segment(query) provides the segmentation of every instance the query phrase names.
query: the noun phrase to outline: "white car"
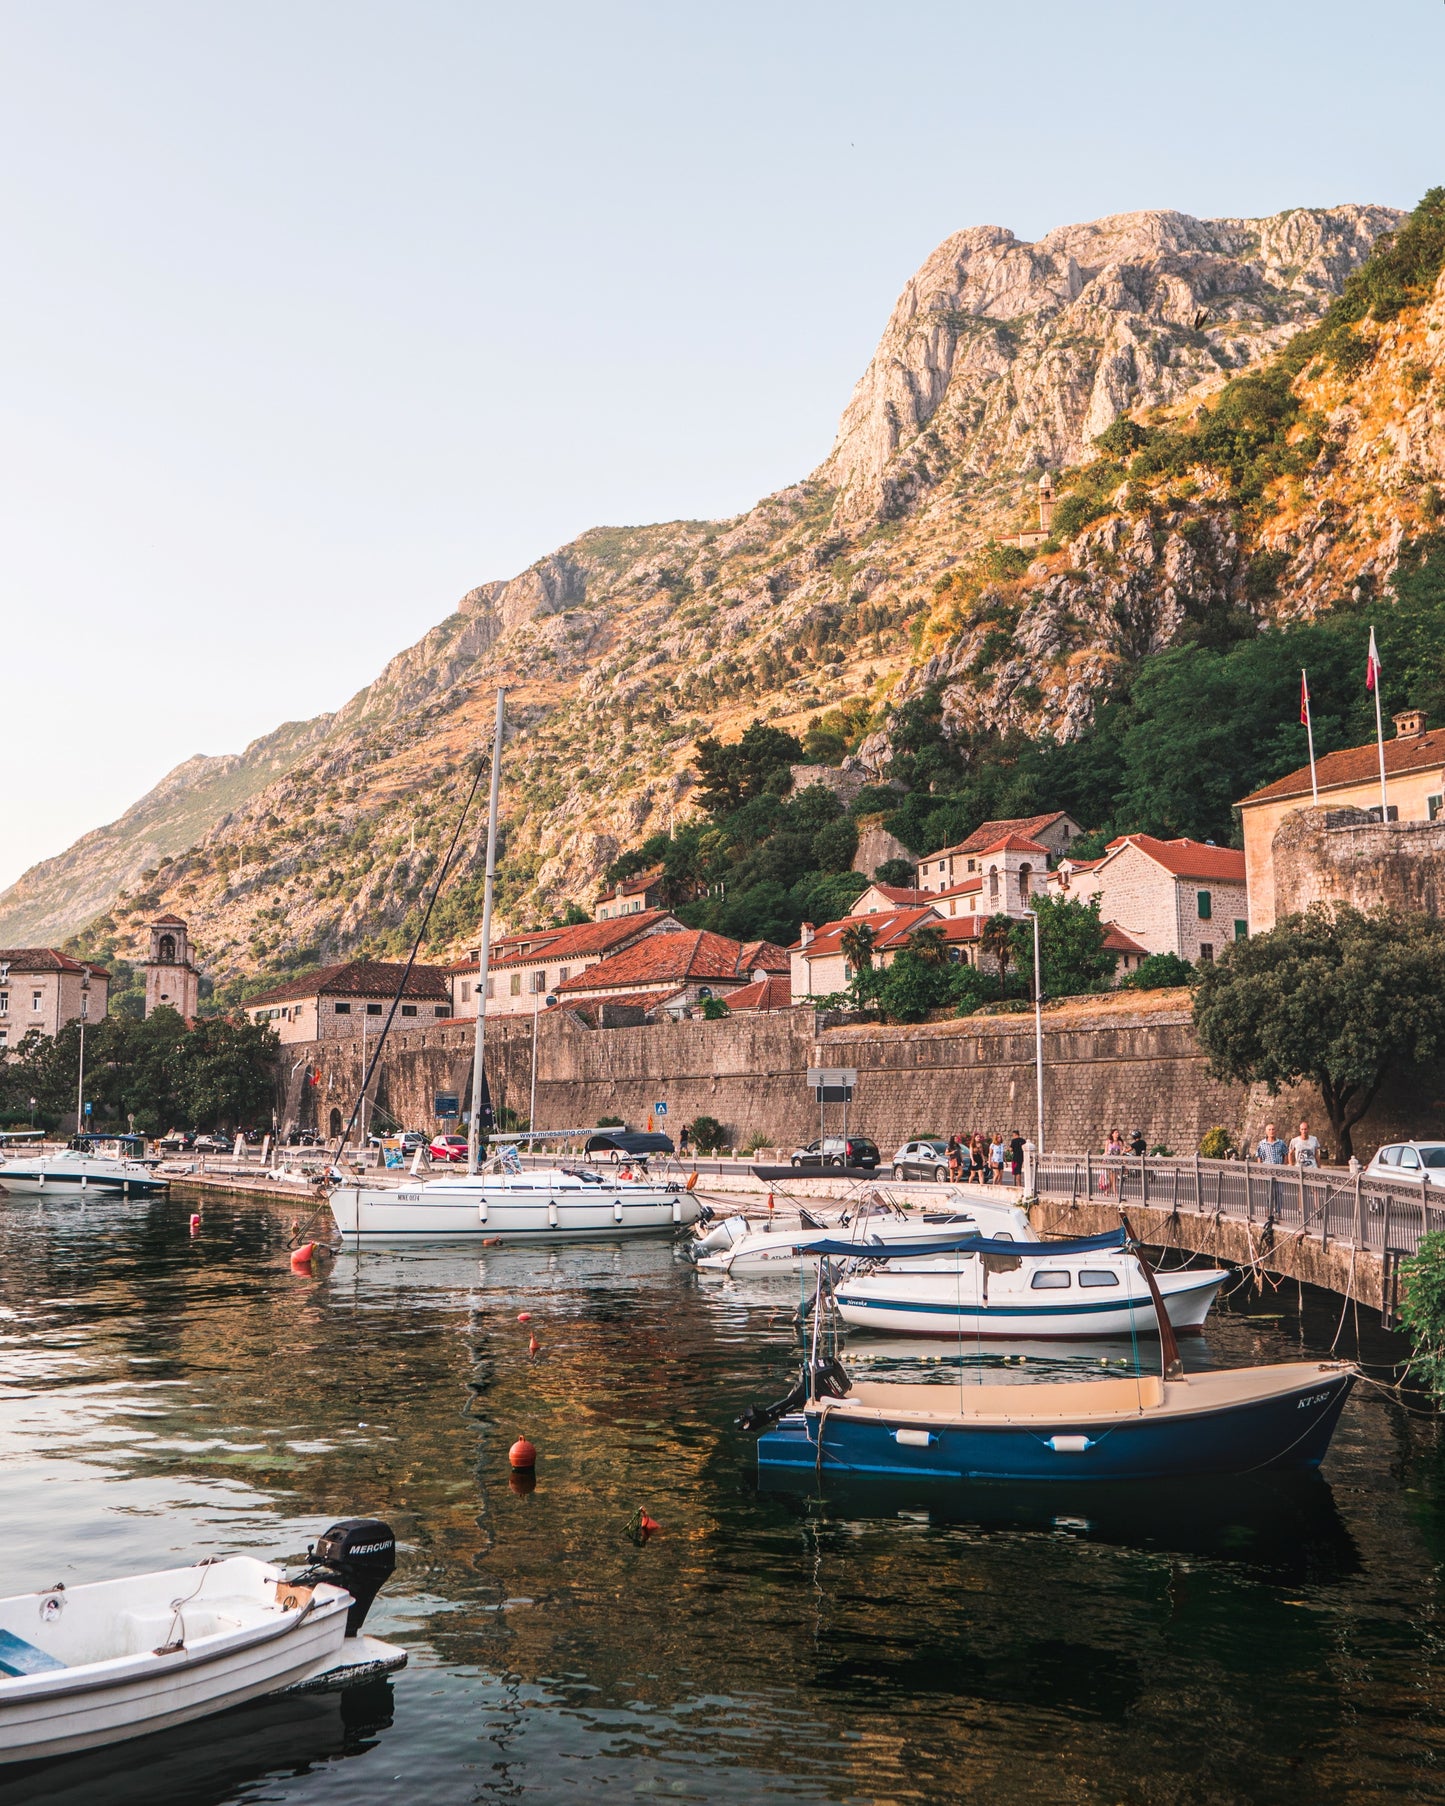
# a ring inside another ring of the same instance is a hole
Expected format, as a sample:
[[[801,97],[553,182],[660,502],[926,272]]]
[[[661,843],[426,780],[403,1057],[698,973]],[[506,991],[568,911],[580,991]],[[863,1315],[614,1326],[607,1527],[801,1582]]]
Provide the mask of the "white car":
[[[1419,1182],[1423,1179],[1432,1186],[1445,1186],[1445,1141],[1412,1141],[1385,1145],[1378,1150],[1366,1169],[1366,1176]]]
[[[948,1176],[947,1146],[944,1140],[932,1138],[912,1140],[898,1149],[893,1156],[891,1164],[893,1180],[918,1180],[944,1182]]]

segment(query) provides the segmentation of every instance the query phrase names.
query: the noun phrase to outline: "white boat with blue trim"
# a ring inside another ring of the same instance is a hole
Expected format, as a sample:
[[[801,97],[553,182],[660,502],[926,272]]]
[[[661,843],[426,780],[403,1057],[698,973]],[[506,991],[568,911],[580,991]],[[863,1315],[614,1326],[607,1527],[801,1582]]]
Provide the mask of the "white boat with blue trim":
[[[833,1294],[840,1318],[856,1327],[909,1335],[980,1339],[1044,1339],[1109,1337],[1157,1333],[1151,1292],[1120,1232],[1087,1240],[1091,1245],[1031,1242],[1026,1258],[995,1238],[974,1252],[961,1252],[917,1260],[856,1263],[834,1282]],[[1200,1330],[1228,1272],[1205,1267],[1156,1273],[1153,1277],[1174,1330]]]
[[[670,1232],[697,1222],[701,1206],[684,1182],[612,1176],[582,1166],[448,1174],[391,1188],[341,1184],[330,1195],[331,1210],[344,1244],[454,1241],[459,1239],[546,1242],[574,1239],[614,1239]]]
[[[140,1135],[107,1137],[83,1135],[72,1138],[66,1150],[48,1154],[23,1151],[8,1144],[0,1155],[0,1187],[13,1193],[36,1194],[52,1193],[138,1197],[166,1195],[170,1181],[156,1174],[156,1161],[145,1156],[145,1140]]]
[[[852,1207],[834,1216],[801,1208],[764,1218],[730,1215],[706,1227],[689,1247],[700,1274],[718,1276],[814,1270],[819,1257],[814,1250],[821,1242],[847,1239],[861,1257],[949,1234],[981,1234],[1004,1240],[1035,1242],[1039,1239],[1025,1212],[1015,1203],[1006,1203],[958,1189],[937,1208],[918,1215],[902,1207],[887,1192],[876,1190],[864,1194]]]

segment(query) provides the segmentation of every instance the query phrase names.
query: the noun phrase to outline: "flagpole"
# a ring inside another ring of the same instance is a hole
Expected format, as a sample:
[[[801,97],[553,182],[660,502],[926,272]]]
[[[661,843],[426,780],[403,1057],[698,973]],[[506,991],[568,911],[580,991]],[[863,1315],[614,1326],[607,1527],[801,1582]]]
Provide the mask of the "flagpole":
[[[1307,682],[1307,672],[1302,668],[1302,699],[1304,723],[1307,729],[1307,736],[1313,804],[1318,807],[1318,793],[1315,754],[1312,730],[1312,714]]]
[[[504,691],[500,686],[497,692],[492,757],[482,919],[476,997],[477,1002],[468,1147],[468,1174],[477,1174],[480,1152],[480,1118],[483,1095],[487,990],[496,857],[500,775],[504,718]]]
[[[1374,630],[1371,625],[1369,652],[1369,670],[1375,705],[1381,798],[1382,826],[1388,822],[1385,757],[1382,722],[1381,699],[1381,668],[1376,645]]]

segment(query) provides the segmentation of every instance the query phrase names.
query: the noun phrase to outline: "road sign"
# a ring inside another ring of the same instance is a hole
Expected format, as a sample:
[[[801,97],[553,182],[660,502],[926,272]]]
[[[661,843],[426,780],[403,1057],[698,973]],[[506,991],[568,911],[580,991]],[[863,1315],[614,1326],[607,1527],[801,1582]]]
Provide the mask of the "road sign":
[[[668,1115],[668,1103],[664,1100],[660,1100],[654,1104],[654,1114],[659,1117]]]
[[[453,1094],[435,1093],[434,1098],[434,1115],[439,1118],[456,1117],[459,1113],[459,1094]]]
[[[808,1068],[807,1081],[819,1103],[846,1103],[851,1101],[857,1080],[857,1068]]]

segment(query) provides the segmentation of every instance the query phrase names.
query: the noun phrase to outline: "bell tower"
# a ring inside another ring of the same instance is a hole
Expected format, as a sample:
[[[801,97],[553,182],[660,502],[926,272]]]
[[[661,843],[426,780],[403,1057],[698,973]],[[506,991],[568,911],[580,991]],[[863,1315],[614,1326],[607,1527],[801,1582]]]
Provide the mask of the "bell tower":
[[[145,1014],[147,1018],[159,1007],[173,1007],[185,1020],[193,1019],[197,1011],[199,974],[191,959],[186,921],[167,913],[149,925],[150,944],[148,957],[143,963],[146,976]]]

